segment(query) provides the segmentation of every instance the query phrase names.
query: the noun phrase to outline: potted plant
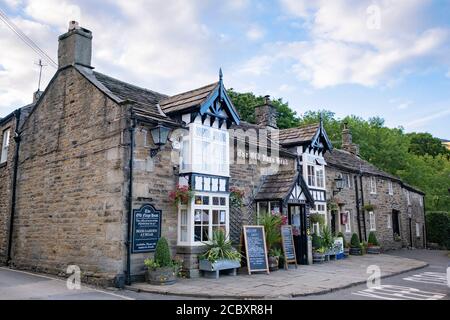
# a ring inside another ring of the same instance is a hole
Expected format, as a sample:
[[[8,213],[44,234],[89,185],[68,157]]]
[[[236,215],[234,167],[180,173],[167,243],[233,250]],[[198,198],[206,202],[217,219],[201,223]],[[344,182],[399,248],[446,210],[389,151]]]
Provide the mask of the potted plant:
[[[178,272],[182,264],[172,259],[169,246],[167,240],[162,236],[158,241],[156,247],[154,257],[153,259],[149,258],[144,260],[144,264],[147,268],[146,275],[146,281],[151,284],[162,285],[167,285],[175,283]]]
[[[281,249],[279,248],[271,248],[269,254],[269,270],[271,271],[275,271],[279,269],[280,262],[280,258],[282,255]]]
[[[375,232],[371,231],[369,234],[368,243],[367,253],[370,254],[380,254],[381,250],[381,248],[377,239]]]
[[[375,206],[374,205],[369,203],[369,204],[364,205],[363,208],[365,211],[370,212],[375,210]]]
[[[325,260],[325,249],[323,245],[322,238],[316,234],[314,233],[312,236],[313,257],[313,263],[323,263]]]
[[[352,255],[362,255],[362,247],[357,234],[355,233],[353,233],[350,243],[350,249],[349,253]]]
[[[275,251],[279,246],[281,242],[281,230],[282,218],[276,214],[267,213],[260,216],[258,224],[264,226],[265,235],[266,239],[266,244],[268,255],[269,270],[274,271],[278,270],[279,262],[279,256],[274,255]]]
[[[401,236],[399,234],[395,233],[394,234],[394,241],[398,241],[397,242],[401,241]]]
[[[178,208],[179,203],[180,204],[187,204],[192,200],[194,193],[189,187],[190,186],[183,186],[177,185],[175,190],[170,192],[169,194],[169,198],[175,208]]]
[[[323,225],[321,229],[322,239],[322,246],[324,247],[326,256],[330,257],[329,256],[335,255],[333,248],[334,242],[330,227],[329,226],[325,226]]]
[[[204,271],[204,275],[213,274],[217,280],[219,277],[219,271],[231,269],[235,276],[237,270],[240,266],[241,254],[232,246],[232,242],[228,240],[223,230],[220,229],[213,232],[213,237],[209,243],[205,243],[206,247],[206,251],[199,258],[199,269]]]

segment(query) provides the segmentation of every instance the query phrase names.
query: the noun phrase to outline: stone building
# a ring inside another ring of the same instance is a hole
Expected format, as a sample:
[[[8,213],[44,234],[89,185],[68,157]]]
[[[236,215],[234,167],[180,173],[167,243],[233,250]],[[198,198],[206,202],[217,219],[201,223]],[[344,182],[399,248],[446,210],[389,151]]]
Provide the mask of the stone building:
[[[286,215],[293,228],[298,261],[307,264],[311,249],[307,245],[310,228],[308,216],[312,213],[322,214],[328,223],[341,228],[334,214],[329,215],[327,200],[340,197],[340,211],[356,210],[355,196],[345,190],[335,195],[332,184],[337,173],[349,173],[363,177],[364,183],[371,176],[393,182],[395,203],[388,209],[399,216],[399,232],[402,244],[406,244],[407,212],[422,228],[423,207],[416,204],[415,199],[422,199],[422,194],[393,177],[376,170],[361,173],[339,156],[344,154],[363,163],[355,154],[333,149],[321,122],[306,127],[278,130],[276,122],[277,114],[268,96],[264,104],[255,108],[255,125],[242,121],[227,94],[221,71],[217,82],[173,96],[162,94],[121,81],[95,71],[91,63],[92,33],[72,22],[68,32],[59,37],[58,59],[59,67],[44,92],[36,94],[33,103],[0,120],[0,127],[3,141],[0,170],[0,258],[14,267],[64,275],[68,265],[79,265],[84,281],[103,283],[130,281],[143,275],[145,258],[152,254],[157,239],[161,236],[168,238],[173,254],[183,259],[184,271],[191,277],[198,275],[198,256],[215,230],[223,229],[238,246],[242,224],[255,224],[258,216],[267,212]],[[381,209],[374,209],[377,229],[384,243],[389,237],[388,227],[383,227],[381,208],[386,205],[380,188],[387,188],[377,184],[377,193],[363,198]],[[175,189],[187,187],[194,193],[191,201],[174,205],[170,195]],[[244,191],[243,205],[240,209],[230,205],[230,188],[238,188]],[[419,246],[421,238],[414,237],[415,246]],[[141,226],[151,222],[151,230]]]
[[[383,249],[397,249],[403,247],[424,247],[426,242],[425,235],[424,193],[403,182],[398,178],[379,169],[359,157],[359,147],[352,142],[352,135],[346,125],[342,132],[342,150],[335,149],[325,157],[327,164],[327,178],[328,202],[334,204],[332,210],[328,210],[328,218],[332,230],[335,234],[342,232],[348,241],[353,233],[358,234],[360,241],[367,241],[370,232],[374,231]]]

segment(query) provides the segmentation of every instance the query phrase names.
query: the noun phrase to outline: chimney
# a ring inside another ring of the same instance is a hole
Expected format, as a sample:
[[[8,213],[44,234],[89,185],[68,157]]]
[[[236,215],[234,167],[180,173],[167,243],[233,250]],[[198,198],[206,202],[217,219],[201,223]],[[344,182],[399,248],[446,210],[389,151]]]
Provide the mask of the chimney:
[[[70,21],[68,32],[58,37],[59,42],[58,51],[58,67],[62,68],[67,66],[76,64],[91,68],[92,42],[92,33],[88,30],[80,27],[77,21]]]
[[[342,132],[342,149],[351,153],[357,156],[359,156],[359,145],[353,143],[352,140],[352,135],[347,122],[344,122],[344,126]]]
[[[39,99],[41,96],[43,92],[44,91],[39,90],[33,93],[33,103],[36,103]]]
[[[263,98],[265,99],[264,104],[255,108],[255,120],[257,125],[264,127],[268,127],[272,128],[277,129],[277,111],[275,107],[271,104],[270,97],[271,96],[267,95]]]

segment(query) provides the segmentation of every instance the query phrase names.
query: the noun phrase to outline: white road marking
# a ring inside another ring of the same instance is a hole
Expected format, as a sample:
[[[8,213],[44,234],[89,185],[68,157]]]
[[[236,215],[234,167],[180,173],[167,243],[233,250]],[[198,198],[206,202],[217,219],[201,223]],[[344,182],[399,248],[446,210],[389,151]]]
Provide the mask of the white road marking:
[[[66,286],[66,280],[64,280],[54,277],[38,274],[25,271],[12,269],[4,267],[0,267],[1,270],[4,270],[19,273],[25,274],[50,280],[64,282],[64,286]],[[117,297],[122,299],[129,300],[135,300],[135,299],[125,296],[97,289],[84,285],[84,289],[98,292]],[[83,286],[80,288],[83,289]]]
[[[423,283],[437,285],[447,286],[447,276],[445,273],[431,272],[426,272],[416,275],[408,276],[410,277],[403,278],[403,280],[415,282],[419,283]]]
[[[445,297],[445,295],[440,293],[425,291],[420,290],[415,288],[399,286],[389,285],[383,285],[375,287],[355,292],[352,292],[352,294],[361,296],[374,298],[386,300],[437,300],[441,299]]]

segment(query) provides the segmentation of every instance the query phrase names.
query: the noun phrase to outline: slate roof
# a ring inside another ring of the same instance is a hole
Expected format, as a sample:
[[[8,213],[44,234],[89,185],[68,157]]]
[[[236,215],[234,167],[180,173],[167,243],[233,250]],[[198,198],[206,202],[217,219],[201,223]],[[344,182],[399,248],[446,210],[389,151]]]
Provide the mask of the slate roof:
[[[294,171],[284,171],[277,174],[267,176],[263,182],[255,198],[257,200],[273,199],[274,200],[283,200],[288,197],[291,190],[293,186],[296,182],[298,177],[298,172]]]
[[[285,129],[280,130],[279,134],[279,138],[280,144],[285,145],[296,144],[300,144],[306,142],[311,141],[316,133],[320,126],[320,122],[315,124],[307,125],[301,127]]]
[[[184,110],[187,110],[201,105],[209,96],[214,90],[218,86],[219,82],[216,82],[197,89],[192,90],[169,97],[167,96],[160,101],[159,102],[161,109],[167,114]]]
[[[324,155],[325,160],[328,165],[343,169],[346,169],[355,172],[360,172],[383,177],[388,178],[394,180],[400,181],[400,178],[385,172],[377,168],[376,166],[347,151],[339,149],[334,149],[334,150]]]

